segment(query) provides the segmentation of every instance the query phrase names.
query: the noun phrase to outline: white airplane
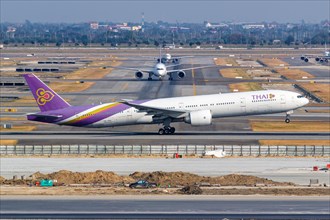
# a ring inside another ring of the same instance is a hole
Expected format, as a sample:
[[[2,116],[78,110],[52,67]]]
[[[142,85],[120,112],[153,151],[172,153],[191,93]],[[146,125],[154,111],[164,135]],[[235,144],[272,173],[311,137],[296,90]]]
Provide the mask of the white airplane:
[[[169,98],[163,98],[151,100],[125,100],[121,102],[106,103],[98,105],[76,106],[72,106],[62,98],[33,74],[24,74],[25,79],[40,109],[40,112],[26,115],[28,120],[69,126],[98,128],[103,127],[111,127],[128,125],[147,124],[163,124],[164,127],[159,129],[158,134],[173,134],[176,129],[169,124],[176,122],[184,122],[194,126],[211,125],[214,118],[267,114],[286,112],[286,123],[290,122],[289,116],[296,109],[308,104],[309,100],[303,96],[295,92],[279,90],[269,90],[221,94],[193,96]]]
[[[178,69],[172,70],[168,70],[167,68],[178,66],[180,64],[171,65],[167,65],[161,62],[157,62],[154,66],[150,66],[149,68],[142,68],[138,69],[138,68],[125,67],[117,66],[111,66],[112,68],[123,69],[132,70],[136,71],[134,76],[138,79],[142,79],[144,77],[144,73],[148,73],[148,80],[152,80],[152,76],[155,76],[161,80],[168,75],[169,76],[169,80],[173,80],[173,74],[177,74],[177,76],[181,79],[185,77],[186,75],[185,71],[190,70],[206,68],[212,67],[216,67],[215,65],[207,66],[203,66],[187,68]]]
[[[194,56],[173,56],[169,53],[167,53],[163,55],[162,54],[161,59],[157,58],[157,61],[165,64],[168,63],[172,63],[177,64],[179,63],[181,59],[186,58],[190,58]]]
[[[317,62],[324,63],[322,62],[328,63],[330,59],[330,51],[327,50],[326,43],[325,45],[325,49],[323,55],[303,55],[301,56],[301,60],[306,61],[304,62],[309,62],[310,57],[311,58],[315,58],[316,63]]]

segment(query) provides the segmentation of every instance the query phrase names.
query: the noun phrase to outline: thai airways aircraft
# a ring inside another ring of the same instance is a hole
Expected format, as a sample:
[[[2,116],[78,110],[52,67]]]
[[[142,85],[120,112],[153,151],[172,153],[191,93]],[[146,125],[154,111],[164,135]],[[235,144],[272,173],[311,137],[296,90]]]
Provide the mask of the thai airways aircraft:
[[[150,100],[137,100],[133,101],[127,100],[97,105],[77,106],[72,106],[62,98],[33,74],[23,74],[40,109],[40,112],[26,115],[28,120],[70,126],[99,128],[102,127],[111,127],[128,125],[147,124],[161,124],[164,126],[158,130],[158,134],[173,134],[175,130],[170,123],[179,122],[184,122],[196,126],[211,125],[213,118],[266,114],[286,112],[286,117],[285,122],[290,123],[289,115],[295,110],[307,104],[309,100],[303,96],[294,92],[279,90],[270,90],[221,94],[166,98]]]

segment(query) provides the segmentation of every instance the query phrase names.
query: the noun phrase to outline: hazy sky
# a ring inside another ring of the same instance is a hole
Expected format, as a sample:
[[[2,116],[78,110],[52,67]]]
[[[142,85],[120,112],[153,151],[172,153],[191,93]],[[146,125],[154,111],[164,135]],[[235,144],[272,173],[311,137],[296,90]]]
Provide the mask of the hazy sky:
[[[6,0],[0,0],[1,4],[1,22],[23,22],[26,20],[33,22],[65,22],[69,23],[74,22],[104,21],[125,22],[140,22],[142,11],[145,15],[145,21],[150,22],[161,20],[171,22],[190,22],[201,23],[204,21],[219,22],[223,21],[248,22],[275,21],[284,23],[287,22],[299,22],[303,19],[309,23],[316,23],[326,19],[330,20],[330,0],[256,0],[252,1],[248,0],[229,0],[197,1],[181,0],[177,1],[173,0],[159,1],[155,0],[143,1],[134,0],[128,1],[124,0],[120,1],[106,0]]]

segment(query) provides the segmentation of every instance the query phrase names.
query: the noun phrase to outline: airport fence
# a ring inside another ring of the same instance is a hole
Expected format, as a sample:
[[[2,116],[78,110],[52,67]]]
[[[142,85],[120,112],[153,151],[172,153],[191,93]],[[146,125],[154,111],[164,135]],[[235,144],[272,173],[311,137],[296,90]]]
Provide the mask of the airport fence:
[[[20,156],[59,155],[135,155],[172,155],[176,154],[181,155],[203,155],[207,151],[221,150],[225,151],[227,156],[315,156],[330,157],[330,146],[271,146],[249,145],[15,145],[4,145],[0,147],[0,156],[13,156],[15,155]]]

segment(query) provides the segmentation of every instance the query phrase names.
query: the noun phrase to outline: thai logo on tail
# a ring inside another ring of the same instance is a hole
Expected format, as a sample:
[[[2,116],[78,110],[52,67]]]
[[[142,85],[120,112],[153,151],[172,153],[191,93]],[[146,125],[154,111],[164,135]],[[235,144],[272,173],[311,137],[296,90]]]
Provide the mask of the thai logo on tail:
[[[37,103],[42,106],[42,105],[46,105],[45,104],[53,99],[54,95],[52,92],[42,89],[44,88],[40,88],[36,91],[37,99]]]

